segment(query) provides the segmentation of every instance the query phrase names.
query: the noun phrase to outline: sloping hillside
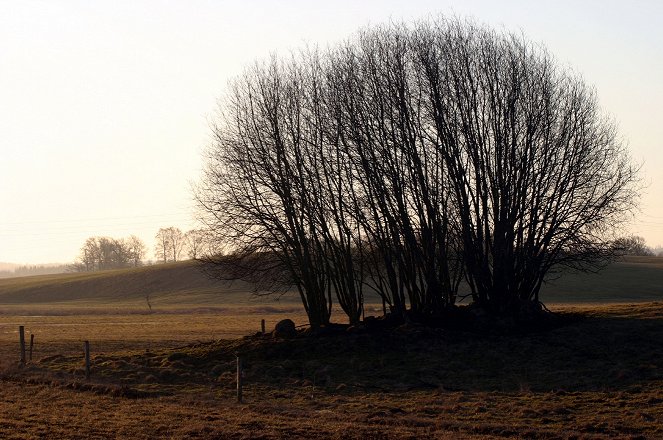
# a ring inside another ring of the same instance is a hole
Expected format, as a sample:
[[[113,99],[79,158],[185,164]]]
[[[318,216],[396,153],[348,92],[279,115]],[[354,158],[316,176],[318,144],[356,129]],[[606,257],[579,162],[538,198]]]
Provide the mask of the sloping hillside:
[[[191,261],[171,264],[157,265],[132,269],[83,273],[76,273],[18,278],[4,279],[0,280],[0,305],[45,305],[49,304],[94,305],[136,306],[147,307],[147,298],[153,305],[191,305],[210,306],[232,304],[245,304],[257,301],[251,291],[251,286],[242,282],[223,282],[212,279],[203,272],[199,263]]]
[[[541,293],[542,300],[547,303],[584,303],[663,301],[663,257],[626,257],[623,261],[619,261],[610,265],[598,273],[582,274],[566,274],[544,286]]]
[[[250,305],[274,303],[275,297],[259,298],[252,294],[252,286],[243,282],[223,282],[211,279],[202,271],[199,263],[189,261],[124,270],[0,279],[0,306],[40,305],[47,307],[51,305],[109,307],[147,307],[147,297],[153,306],[202,307],[224,307],[232,305]],[[613,264],[597,274],[566,274],[559,279],[544,286],[540,296],[545,303],[582,303],[663,301],[663,258],[632,257]],[[280,299],[281,304],[297,304],[299,300],[296,294],[289,294]],[[379,302],[378,298],[367,296],[367,302]]]

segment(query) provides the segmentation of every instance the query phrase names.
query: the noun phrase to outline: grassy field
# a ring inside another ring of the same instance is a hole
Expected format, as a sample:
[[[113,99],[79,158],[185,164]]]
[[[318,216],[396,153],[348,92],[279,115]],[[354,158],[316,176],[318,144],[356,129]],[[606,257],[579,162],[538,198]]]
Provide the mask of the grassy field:
[[[295,297],[277,301],[251,298],[249,285],[211,282],[191,263],[114,272],[0,280],[0,438],[393,438],[492,439],[496,438],[663,439],[663,303],[661,299],[663,263],[656,259],[632,259],[611,266],[601,275],[567,275],[546,291],[551,309],[565,318],[554,329],[526,335],[482,334],[455,330],[435,330],[408,326],[376,333],[342,333],[328,336],[301,336],[288,340],[256,335],[264,318],[269,329],[286,316],[301,325],[307,322]],[[25,325],[27,339],[35,334],[33,361],[23,368],[18,367],[18,325]],[[235,402],[235,359],[239,352],[245,363],[244,404]],[[92,378],[84,378],[83,340],[91,341]],[[152,311],[146,306],[145,295],[151,295]]]
[[[596,273],[582,274],[564,274],[558,279],[550,282],[543,287],[541,294],[542,300],[547,303],[621,303],[655,301],[663,300],[663,257],[626,257],[623,261],[619,261]]]
[[[74,273],[17,278],[0,279],[0,307],[19,307],[27,305],[31,307],[48,306],[62,306],[119,309],[129,309],[148,310],[147,297],[155,308],[172,306],[201,307],[228,304],[248,304],[257,301],[250,295],[252,287],[242,282],[224,282],[213,280],[200,270],[201,265],[191,261],[177,263],[149,266],[131,269],[85,273]]]
[[[281,297],[277,301],[271,297],[256,297],[250,284],[242,282],[224,282],[211,279],[200,270],[200,264],[189,261],[171,264],[158,265],[126,270],[52,275],[18,278],[0,279],[0,314],[61,314],[70,309],[76,312],[105,313],[145,312],[149,310],[146,299],[149,299],[154,311],[163,311],[234,307],[239,306],[300,305],[299,298],[293,291]],[[653,257],[629,257],[623,261],[615,262],[597,274],[565,274],[543,286],[541,297],[545,303],[611,303],[642,302],[663,300],[663,258]],[[369,293],[368,301],[379,303],[379,298],[371,298]]]

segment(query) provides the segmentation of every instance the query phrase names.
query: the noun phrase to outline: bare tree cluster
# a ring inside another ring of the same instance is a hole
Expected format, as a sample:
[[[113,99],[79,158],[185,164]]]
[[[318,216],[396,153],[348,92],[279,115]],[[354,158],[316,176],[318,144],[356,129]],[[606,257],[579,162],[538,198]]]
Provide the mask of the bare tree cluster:
[[[185,241],[183,232],[179,228],[173,227],[168,227],[166,228],[160,228],[155,237],[155,256],[159,262],[165,263],[170,261],[175,262],[181,260],[181,255],[184,248]]]
[[[633,235],[624,237],[615,240],[615,247],[620,254],[631,256],[656,256],[655,252],[649,247],[647,246],[644,238],[640,236]]]
[[[347,42],[327,50],[313,50],[256,64],[231,84],[230,93],[221,104],[204,175],[196,194],[209,234],[229,255],[211,252],[209,260],[220,265],[223,276],[256,280],[260,289],[297,288],[312,326],[328,325],[335,300],[354,324],[361,319],[365,293],[374,290],[395,315],[418,314],[436,316],[456,303],[460,284],[464,279],[476,304],[495,313],[510,313],[526,304],[536,304],[545,276],[560,266],[584,269],[613,254],[612,231],[631,213],[637,193],[637,174],[611,120],[600,111],[594,91],[577,76],[560,67],[544,49],[517,35],[497,32],[470,22],[441,19],[409,25],[394,25],[363,30]]]
[[[197,229],[187,231],[184,235],[185,243],[185,247],[187,254],[189,258],[195,260],[201,258],[207,252],[208,248],[208,243],[207,236],[203,230]]]
[[[155,256],[157,260],[163,263],[181,261],[183,253],[186,253],[190,259],[198,259],[207,249],[207,241],[206,236],[202,230],[191,230],[185,233],[178,228],[173,226],[165,228],[160,228],[155,237]]]
[[[78,259],[71,268],[76,271],[87,272],[91,271],[117,269],[131,267],[137,267],[141,265],[146,252],[145,243],[134,235],[124,239],[116,239],[108,237],[92,237],[88,238],[82,248]]]

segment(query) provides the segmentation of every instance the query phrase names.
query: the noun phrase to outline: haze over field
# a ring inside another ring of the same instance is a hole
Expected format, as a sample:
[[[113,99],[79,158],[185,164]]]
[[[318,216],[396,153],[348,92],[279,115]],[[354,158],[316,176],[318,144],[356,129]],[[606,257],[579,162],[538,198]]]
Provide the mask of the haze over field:
[[[196,226],[190,184],[200,177],[201,152],[208,142],[217,99],[227,91],[227,82],[254,60],[312,44],[325,45],[350,36],[358,27],[387,21],[412,20],[433,13],[468,15],[497,28],[521,29],[530,40],[542,42],[565,65],[569,65],[596,88],[603,107],[614,116],[636,162],[642,162],[643,192],[641,210],[628,232],[643,236],[651,246],[663,245],[663,151],[659,104],[663,99],[663,32],[658,23],[663,13],[663,5],[656,1],[625,2],[565,1],[537,5],[524,1],[495,2],[486,1],[336,1],[323,5],[300,1],[270,2],[265,0],[185,3],[144,2],[0,2],[0,188],[0,261],[27,264],[74,261],[86,237],[102,235],[120,238],[133,234],[145,240],[152,258],[153,238],[159,227],[176,226],[185,231]]]

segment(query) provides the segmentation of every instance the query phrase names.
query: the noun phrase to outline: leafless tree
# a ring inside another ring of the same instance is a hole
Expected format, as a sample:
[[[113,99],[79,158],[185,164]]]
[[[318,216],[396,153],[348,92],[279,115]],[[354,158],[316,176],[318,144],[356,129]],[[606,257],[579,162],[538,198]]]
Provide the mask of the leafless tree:
[[[538,301],[539,288],[549,272],[562,265],[581,270],[612,255],[611,232],[631,213],[637,198],[637,172],[617,134],[615,125],[600,111],[594,91],[577,76],[559,67],[545,50],[517,35],[500,33],[468,22],[440,20],[419,25],[413,34],[413,50],[416,55],[416,70],[422,74],[426,116],[434,130],[454,196],[463,244],[463,258],[475,302],[497,311],[517,309],[519,302]]]
[[[296,65],[283,63],[275,59],[269,63],[255,66],[233,84],[221,125],[214,128],[215,144],[210,153],[203,183],[198,193],[198,200],[206,215],[205,220],[213,235],[232,244],[235,272],[240,276],[252,278],[257,272],[271,289],[292,286],[298,289],[312,327],[328,324],[331,311],[331,292],[328,280],[324,273],[325,263],[314,221],[315,200],[316,194],[308,186],[307,170],[309,165],[304,154],[303,118],[301,106],[301,91]],[[215,262],[227,267],[231,260],[222,257]]]
[[[128,239],[125,240],[125,245],[129,252],[129,257],[134,267],[137,267],[141,265],[143,260],[145,257],[147,249],[143,241],[135,235],[131,235]]]
[[[186,243],[184,234],[182,232],[179,228],[170,226],[172,227],[160,228],[155,237],[156,241],[155,248],[155,256],[164,263],[170,261],[175,262],[180,260],[181,254]]]
[[[181,259],[181,255],[186,243],[185,237],[183,232],[178,228],[174,227],[165,228],[169,236],[168,240],[170,244],[172,261],[178,261]]]
[[[208,251],[207,246],[207,242],[208,242],[206,234],[204,230],[196,229],[189,231],[185,233],[185,239],[186,247],[189,258],[193,259],[197,259],[203,256]]]
[[[116,239],[108,237],[92,237],[88,238],[81,249],[81,253],[77,261],[72,268],[77,271],[90,271],[116,269],[137,266],[140,262],[144,254],[144,246],[139,238],[133,235],[127,239]]]
[[[339,137],[347,160],[353,164],[357,176],[353,191],[348,192],[349,198],[356,200],[354,213],[362,229],[364,240],[370,249],[369,255],[379,258],[367,265],[372,284],[389,304],[393,312],[404,314],[408,301],[412,311],[436,314],[454,303],[463,271],[451,225],[450,197],[442,157],[427,129],[430,125],[422,111],[422,94],[414,68],[407,28],[396,26],[366,30],[335,54],[334,67],[336,95],[340,103],[336,116],[343,132]]]
[[[169,262],[171,245],[170,242],[170,237],[168,233],[167,228],[160,228],[155,237],[156,242],[155,245],[155,258],[163,263]]]
[[[632,235],[625,237],[621,237],[614,241],[614,246],[618,253],[623,255],[638,256],[654,256],[655,254],[651,248],[647,246],[644,238],[640,236]]]
[[[328,324],[334,297],[353,323],[359,322],[365,289],[375,290],[394,314],[439,316],[456,302],[459,285],[464,277],[477,304],[499,314],[521,309],[523,304],[538,304],[538,292],[547,275],[564,266],[582,270],[599,263],[614,254],[612,232],[631,213],[637,194],[637,170],[631,162],[612,122],[599,110],[594,92],[578,77],[559,67],[545,50],[517,35],[499,33],[473,23],[442,18],[413,25],[393,25],[366,29],[344,43],[326,51],[310,50],[253,66],[232,84],[229,96],[221,104],[204,175],[196,195],[212,241],[229,250],[228,255],[211,253],[208,260],[223,267],[224,276],[260,280],[259,286],[272,291],[296,286],[313,327]]]

